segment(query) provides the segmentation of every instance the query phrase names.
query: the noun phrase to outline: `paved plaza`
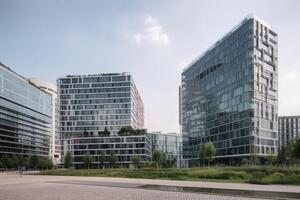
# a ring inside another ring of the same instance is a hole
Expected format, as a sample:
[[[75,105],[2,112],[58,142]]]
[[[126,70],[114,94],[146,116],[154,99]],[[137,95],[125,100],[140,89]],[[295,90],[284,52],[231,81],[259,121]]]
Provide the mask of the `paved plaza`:
[[[214,199],[227,200],[250,199],[255,199],[238,196],[222,195],[186,192],[167,191],[139,188],[140,185],[154,185],[177,186],[202,187],[213,188],[225,188],[238,189],[245,188],[272,191],[276,191],[281,187],[280,191],[300,192],[300,187],[294,186],[269,186],[241,184],[213,183],[202,182],[182,181],[155,180],[135,179],[113,178],[91,177],[74,177],[52,176],[42,176],[24,175],[21,177],[14,174],[0,174],[0,200],[66,200],[70,199],[75,200],[87,199],[92,200],[102,200],[106,199],[111,200],[140,200],[167,199],[185,199],[189,200],[200,199]]]

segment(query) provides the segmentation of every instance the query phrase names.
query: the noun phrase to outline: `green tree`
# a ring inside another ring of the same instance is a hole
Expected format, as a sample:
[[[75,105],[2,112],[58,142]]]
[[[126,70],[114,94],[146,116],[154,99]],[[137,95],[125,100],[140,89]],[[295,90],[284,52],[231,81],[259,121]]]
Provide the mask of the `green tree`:
[[[266,158],[267,164],[270,165],[274,165],[276,162],[276,156],[273,154],[269,154]]]
[[[17,169],[17,168],[19,165],[19,160],[17,156],[17,154],[16,156],[15,154],[11,156],[10,159],[10,164],[11,168]]]
[[[244,158],[242,159],[240,164],[243,166],[249,165],[249,160],[246,158]]]
[[[110,135],[110,131],[106,128],[108,127],[105,127],[103,133],[104,131],[104,135],[109,136]]]
[[[208,163],[208,167],[210,167],[210,164],[213,160],[216,154],[216,150],[214,145],[212,144],[214,143],[208,142],[210,143],[206,143],[204,146],[205,152],[205,159],[206,159]]]
[[[53,164],[51,159],[43,157],[39,157],[38,160],[38,168],[42,170],[46,170],[51,169],[53,168]]]
[[[18,158],[19,163],[17,164],[21,167],[23,167],[27,164],[26,163],[25,161],[26,161],[23,155],[19,155]]]
[[[30,156],[26,156],[25,158],[24,156],[24,167],[27,169],[31,168],[30,167]]]
[[[176,156],[171,155],[166,158],[165,165],[167,168],[171,168],[176,167],[177,160]]]
[[[255,148],[252,148],[250,152],[250,156],[249,161],[251,165],[257,165],[258,161],[258,156],[256,151]]]
[[[106,158],[105,152],[103,149],[100,157],[99,160],[102,170],[103,169],[105,168],[105,164]]]
[[[279,150],[278,153],[277,157],[277,161],[278,165],[282,165],[280,166],[286,165],[287,161],[287,153],[286,146],[284,145],[282,145]]]
[[[287,158],[288,162],[288,164],[292,165],[295,164],[296,154],[296,141],[297,140],[294,139],[290,140],[287,146],[286,151]]]
[[[116,166],[117,159],[113,150],[110,151],[109,160],[110,166],[111,168],[115,168]]]
[[[205,158],[205,145],[201,144],[198,146],[199,151],[198,154],[198,160],[199,162],[198,163],[199,167],[204,165],[205,163],[204,164]]]
[[[151,168],[152,167],[152,163],[149,161],[147,161],[143,163],[143,167],[147,168]]]
[[[65,156],[64,160],[64,164],[65,168],[69,168],[71,165],[74,159],[73,160],[73,156],[71,152],[69,151],[68,151]]]
[[[88,153],[84,155],[83,159],[84,165],[85,165],[87,169],[89,169],[92,163],[92,158],[90,154]]]
[[[53,164],[52,160],[48,158],[47,161],[47,169],[52,169],[54,165]]]
[[[296,159],[300,159],[300,138],[297,138],[295,141],[294,154]]]
[[[3,164],[2,157],[0,157],[0,168],[3,168],[5,166]]]
[[[37,155],[34,155],[30,157],[30,167],[34,169],[37,169],[39,163],[39,159]]]
[[[152,161],[156,164],[156,168],[159,170],[160,169],[162,165],[164,160],[164,156],[162,151],[157,149],[155,150],[154,151],[152,157]]]
[[[38,168],[42,170],[43,170],[47,169],[48,165],[48,163],[47,158],[40,157],[39,159],[38,157]]]
[[[135,154],[132,158],[132,163],[134,167],[135,168],[139,168],[140,166],[140,156],[136,155]]]
[[[4,154],[2,157],[2,165],[5,169],[6,171],[8,167],[8,158],[7,154]]]

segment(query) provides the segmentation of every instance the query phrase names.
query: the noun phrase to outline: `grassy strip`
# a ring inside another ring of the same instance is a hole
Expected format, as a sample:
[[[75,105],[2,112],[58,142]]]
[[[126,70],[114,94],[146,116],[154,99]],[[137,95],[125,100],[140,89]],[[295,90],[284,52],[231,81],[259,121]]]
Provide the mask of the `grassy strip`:
[[[151,168],[147,169],[88,169],[90,170],[84,169],[63,169],[43,171],[39,174],[44,175],[75,176],[117,177],[130,178],[157,179],[185,180],[202,181],[234,182],[241,183],[266,184],[285,184],[300,185],[300,167],[289,168],[269,167],[215,167],[213,168],[203,168],[181,169],[166,169],[156,170]]]

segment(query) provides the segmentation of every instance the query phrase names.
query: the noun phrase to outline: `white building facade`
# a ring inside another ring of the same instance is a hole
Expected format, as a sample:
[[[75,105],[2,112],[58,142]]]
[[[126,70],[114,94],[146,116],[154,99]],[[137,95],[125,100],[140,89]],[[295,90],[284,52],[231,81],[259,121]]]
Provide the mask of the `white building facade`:
[[[57,90],[56,86],[50,83],[40,80],[36,78],[30,78],[29,81],[44,91],[51,95],[51,99],[52,109],[51,108],[52,116],[52,124],[51,122],[52,131],[50,139],[50,143],[49,156],[51,159],[54,165],[61,163],[61,143],[59,131],[58,126],[58,116],[57,97]]]
[[[110,73],[108,74],[72,75],[62,77],[57,80],[59,109],[60,117],[60,131],[63,142],[63,156],[67,151],[71,151],[74,156],[75,163],[79,168],[82,163],[82,157],[86,154],[90,154],[93,158],[93,165],[99,164],[98,158],[103,152],[107,154],[113,150],[119,160],[118,164],[125,167],[129,166],[128,162],[132,160],[124,154],[141,154],[142,160],[146,160],[151,155],[146,148],[147,144],[144,134],[140,134],[136,140],[142,142],[141,146],[127,146],[127,138],[123,137],[120,132],[122,128],[129,128],[135,130],[144,128],[144,109],[142,100],[130,74],[128,73]],[[125,148],[123,152],[121,146]]]

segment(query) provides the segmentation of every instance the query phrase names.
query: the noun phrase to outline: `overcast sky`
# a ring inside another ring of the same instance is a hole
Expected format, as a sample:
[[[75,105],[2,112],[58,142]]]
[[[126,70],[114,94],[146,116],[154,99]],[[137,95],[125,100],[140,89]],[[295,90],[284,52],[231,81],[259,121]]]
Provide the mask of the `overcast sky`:
[[[180,75],[183,68],[215,42],[248,14],[253,13],[268,22],[279,36],[279,115],[300,115],[300,1],[294,0],[251,0],[247,1],[237,0],[221,0],[217,1],[185,0],[180,1],[154,0],[149,1],[143,0],[96,1],[56,0],[47,1],[35,0],[0,0],[0,61],[22,75],[28,77],[36,77],[52,83],[56,83],[56,78],[70,74],[83,74],[113,72],[130,72],[141,94],[145,107],[145,127],[152,131],[179,132],[178,117],[178,87],[180,83]]]

